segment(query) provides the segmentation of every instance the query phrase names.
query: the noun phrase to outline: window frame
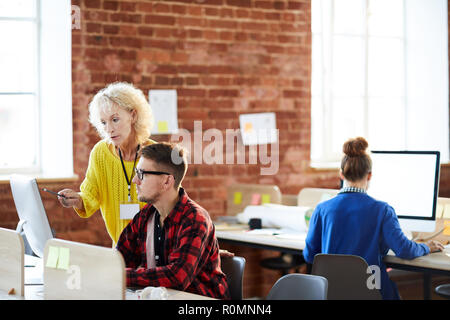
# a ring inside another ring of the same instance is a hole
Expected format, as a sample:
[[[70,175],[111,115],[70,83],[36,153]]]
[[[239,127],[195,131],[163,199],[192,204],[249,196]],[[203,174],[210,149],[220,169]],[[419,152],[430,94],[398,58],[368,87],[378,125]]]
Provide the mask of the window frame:
[[[0,180],[9,180],[9,175],[15,173],[25,174],[40,179],[71,179],[75,178],[73,163],[73,136],[72,105],[72,40],[73,18],[72,14],[73,8],[70,0],[35,0],[37,13],[36,17],[37,21],[37,59],[38,77],[36,85],[36,95],[38,130],[36,135],[39,140],[37,161],[40,167],[18,168],[0,168]],[[76,21],[77,26],[81,21]]]
[[[40,100],[40,93],[39,82],[41,69],[40,64],[41,57],[40,50],[40,40],[41,36],[40,31],[40,0],[35,0],[34,15],[33,17],[7,16],[0,16],[0,21],[15,21],[20,22],[22,21],[31,22],[35,25],[33,29],[35,45],[35,70],[33,71],[35,84],[34,89],[36,91],[0,91],[0,96],[19,96],[26,95],[34,97],[33,109],[38,117],[34,120],[35,124],[34,143],[36,159],[36,163],[32,165],[24,167],[7,167],[9,168],[0,167],[0,175],[10,174],[11,173],[34,174],[41,171],[42,166],[41,155],[41,143],[40,138],[41,126],[40,115],[41,111]]]
[[[343,33],[337,33],[334,29],[334,0],[323,0],[319,1],[312,0],[312,38],[311,113],[311,141],[310,166],[316,168],[338,168],[342,153],[335,150],[342,145],[344,141],[338,146],[334,146],[332,141],[333,131],[332,127],[334,101],[333,88],[333,40],[336,35],[343,35]],[[364,42],[364,88],[362,118],[362,135],[366,137],[370,143],[371,139],[370,134],[371,123],[369,117],[371,109],[370,104],[371,99],[378,98],[369,92],[369,57],[370,53],[369,48],[370,41],[377,38],[398,40],[402,42],[403,60],[402,66],[403,92],[381,96],[390,99],[400,99],[400,116],[403,120],[403,145],[401,149],[414,150],[422,149],[414,139],[412,132],[413,125],[411,121],[412,115],[417,109],[417,102],[408,103],[412,101],[408,75],[408,64],[410,57],[408,53],[408,41],[410,41],[408,15],[411,9],[411,4],[403,0],[401,4],[403,17],[402,36],[394,35],[378,35],[373,33],[369,34],[369,19],[368,14],[370,0],[362,0],[364,11],[365,22],[364,34],[356,35],[349,33],[344,35],[348,37],[360,36]],[[446,76],[439,75],[436,81],[448,82],[448,58],[446,59],[447,67],[443,72],[447,72]],[[448,162],[448,150],[441,150],[442,162]],[[448,149],[448,138],[439,142],[439,147]],[[433,10],[443,5],[440,1],[434,1]],[[315,79],[318,72],[313,69],[320,65],[320,76]],[[435,113],[441,114],[443,104],[440,104]],[[318,63],[313,62],[318,56],[322,60]],[[448,126],[440,124],[440,128],[446,128],[448,134]],[[320,10],[320,16],[316,15],[313,10]],[[320,20],[318,28],[313,19]],[[442,98],[442,102],[446,100],[448,105],[448,97]],[[448,43],[448,33],[445,39],[445,43]],[[330,8],[327,13],[323,6]],[[448,84],[446,91],[448,96]],[[446,120],[448,124],[448,113]],[[328,29],[329,34],[325,35]],[[448,21],[444,24],[448,26]]]

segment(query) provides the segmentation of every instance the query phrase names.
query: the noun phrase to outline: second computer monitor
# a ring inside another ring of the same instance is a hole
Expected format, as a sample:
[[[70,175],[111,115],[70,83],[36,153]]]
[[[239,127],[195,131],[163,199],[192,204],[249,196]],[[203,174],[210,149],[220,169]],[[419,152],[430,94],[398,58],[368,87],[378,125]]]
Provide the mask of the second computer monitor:
[[[394,208],[403,231],[433,232],[435,230],[436,210],[439,185],[440,167],[440,153],[437,151],[372,151],[371,156],[373,164],[372,169],[372,178],[369,184],[368,194],[377,199],[388,203]]]
[[[20,219],[18,228],[20,233],[23,230],[33,252],[39,257],[43,257],[45,244],[48,240],[53,238],[51,230],[38,188],[36,179],[20,175],[12,175],[10,178],[10,184],[14,201],[19,218]]]

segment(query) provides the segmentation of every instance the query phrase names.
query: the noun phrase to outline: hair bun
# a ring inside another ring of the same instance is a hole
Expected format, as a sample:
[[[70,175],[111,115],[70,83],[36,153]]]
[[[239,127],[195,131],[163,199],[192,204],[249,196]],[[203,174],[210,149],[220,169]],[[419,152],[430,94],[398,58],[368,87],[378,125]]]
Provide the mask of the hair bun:
[[[343,151],[347,156],[352,157],[357,157],[362,156],[366,154],[366,152],[365,152],[368,147],[368,143],[365,139],[361,137],[357,137],[357,138],[347,140],[344,144],[343,147]]]

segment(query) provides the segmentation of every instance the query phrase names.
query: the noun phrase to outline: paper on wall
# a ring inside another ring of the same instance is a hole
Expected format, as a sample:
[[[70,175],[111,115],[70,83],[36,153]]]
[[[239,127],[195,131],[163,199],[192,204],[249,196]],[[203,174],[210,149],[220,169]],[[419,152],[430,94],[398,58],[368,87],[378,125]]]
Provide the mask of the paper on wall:
[[[244,145],[259,145],[277,143],[278,139],[278,134],[276,128],[276,124],[275,113],[271,112],[266,113],[242,114],[239,117],[240,127],[242,139]]]
[[[149,101],[152,111],[154,119],[154,122],[151,134],[174,134],[178,133],[177,103],[177,90],[149,90]]]

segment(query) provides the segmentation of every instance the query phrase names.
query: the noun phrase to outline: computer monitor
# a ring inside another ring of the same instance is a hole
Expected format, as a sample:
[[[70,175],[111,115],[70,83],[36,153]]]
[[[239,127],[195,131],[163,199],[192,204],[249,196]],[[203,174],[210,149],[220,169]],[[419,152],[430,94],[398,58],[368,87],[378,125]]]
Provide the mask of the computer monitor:
[[[42,258],[44,254],[44,250],[47,240],[52,239],[53,237],[51,230],[39,191],[36,179],[20,175],[11,175],[10,180],[10,184],[14,201],[19,218],[19,223],[17,227],[17,232],[24,232],[27,240],[35,255]]]
[[[436,151],[371,151],[372,163],[372,177],[369,183],[368,194],[378,200],[386,202],[393,207],[397,215],[401,227],[403,231],[431,232],[435,231],[436,210],[439,184],[440,170],[440,152]]]

